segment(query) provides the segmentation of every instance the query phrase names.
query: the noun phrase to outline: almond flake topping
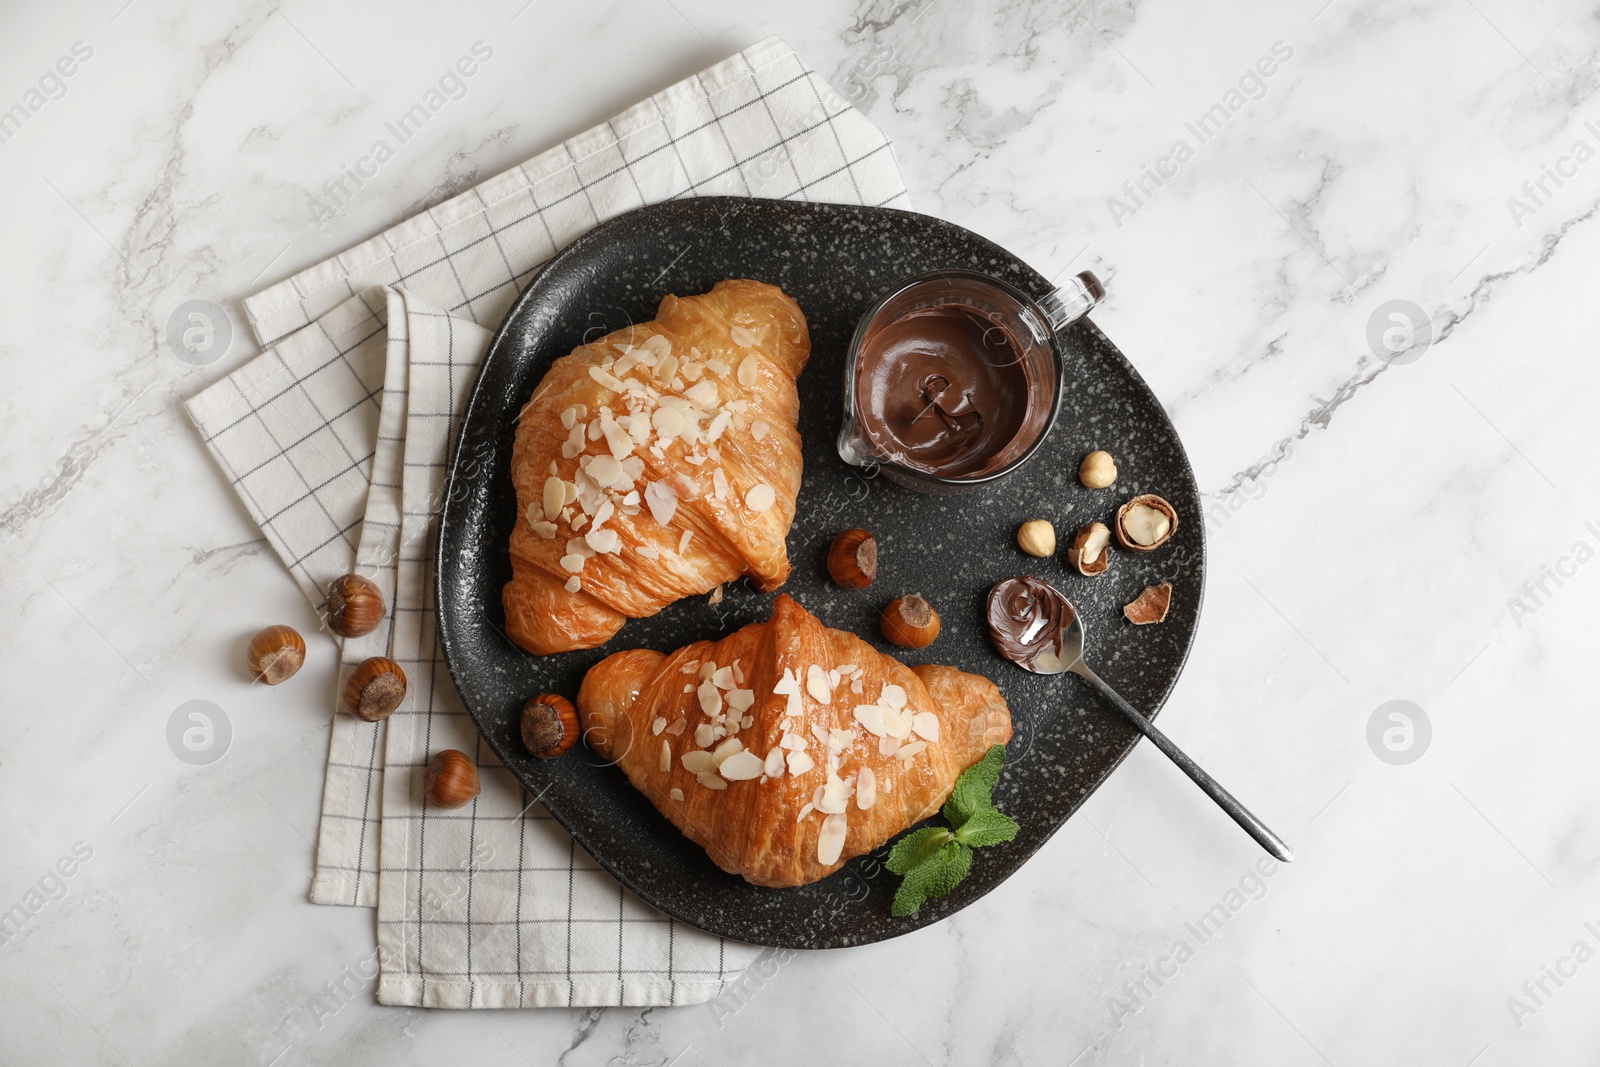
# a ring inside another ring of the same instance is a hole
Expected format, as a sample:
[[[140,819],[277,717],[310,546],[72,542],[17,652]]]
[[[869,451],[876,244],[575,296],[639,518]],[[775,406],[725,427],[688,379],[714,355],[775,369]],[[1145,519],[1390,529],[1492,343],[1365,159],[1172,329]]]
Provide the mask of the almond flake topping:
[[[574,575],[563,585],[567,592],[575,593],[581,591],[582,586],[580,578]]]
[[[753,704],[755,695],[753,690],[736,688],[729,691],[725,698],[728,708],[735,713],[742,714],[747,711]]]
[[[770,778],[780,777],[784,772],[785,766],[784,751],[780,748],[775,747],[768,752],[764,761],[763,770],[764,774]]]
[[[881,738],[886,735],[884,720],[884,708],[878,705],[868,704],[856,706],[853,710],[853,716],[857,722],[875,736]]]
[[[909,760],[927,748],[927,742],[923,741],[917,741],[901,746],[895,753],[897,759],[904,760]]]
[[[624,383],[613,374],[596,366],[589,366],[588,371],[591,378],[599,384],[610,391],[620,393],[625,391],[626,387]]]
[[[715,717],[721,713],[723,701],[721,694],[714,682],[709,677],[700,684],[698,691],[699,704],[705,715]]]
[[[804,751],[790,751],[786,757],[789,773],[796,776],[802,775],[811,770],[815,767],[815,761]]]
[[[865,766],[861,770],[857,780],[856,799],[857,807],[863,811],[873,807],[876,797],[876,774],[870,766]]]
[[[846,817],[842,813],[830,814],[824,819],[817,846],[817,861],[825,866],[831,865],[839,860],[848,830]]]
[[[750,752],[742,750],[721,761],[717,769],[722,777],[730,781],[741,781],[753,779],[761,775],[765,765],[764,760]]]
[[[709,789],[716,790],[724,790],[728,787],[726,781],[716,774],[708,771],[704,771],[697,774],[697,781],[703,786]]]
[[[903,709],[907,702],[907,694],[901,686],[893,684],[886,684],[880,692],[879,703],[895,709]]]
[[[739,384],[747,388],[752,388],[757,385],[759,370],[759,358],[753,354],[745,357],[739,364],[736,376]]]
[[[674,788],[670,790],[670,797],[673,801],[681,803],[684,799],[684,794],[680,788]]]
[[[668,773],[671,769],[671,750],[669,742],[663,740],[662,745],[659,762],[659,770],[663,773]]]
[[[827,674],[817,665],[813,664],[807,668],[806,683],[806,690],[819,704],[830,705],[832,693]]]
[[[753,439],[758,442],[764,439],[770,430],[770,426],[763,420],[756,420],[752,422],[750,429]]]
[[[705,751],[690,751],[684,753],[680,758],[680,763],[685,770],[691,773],[698,774],[713,768],[712,753]]]
[[[744,348],[754,347],[756,340],[754,334],[747,328],[735,325],[730,328],[730,338],[736,346]]]
[[[533,531],[541,538],[547,540],[552,540],[556,537],[557,529],[555,523],[548,521],[536,521],[531,524]]]
[[[659,736],[666,728],[667,724],[667,720],[661,716],[656,716],[652,722],[652,734]]]
[[[774,505],[776,498],[775,489],[769,484],[762,482],[751,488],[745,497],[746,506],[752,511],[758,513],[763,513]]]
[[[918,712],[912,718],[912,730],[918,736],[930,742],[939,742],[939,719],[933,712]]]

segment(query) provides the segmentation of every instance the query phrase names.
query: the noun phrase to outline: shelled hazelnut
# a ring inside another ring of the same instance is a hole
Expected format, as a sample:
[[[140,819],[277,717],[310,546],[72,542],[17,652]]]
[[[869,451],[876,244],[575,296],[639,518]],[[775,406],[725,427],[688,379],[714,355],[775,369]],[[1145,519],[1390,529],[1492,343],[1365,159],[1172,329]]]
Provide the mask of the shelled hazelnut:
[[[1078,473],[1081,484],[1088,488],[1095,489],[1108,487],[1115,482],[1117,475],[1116,465],[1110,454],[1102,450],[1096,450],[1087,454],[1081,462]]]
[[[247,648],[247,666],[253,680],[275,686],[293,676],[303,666],[306,650],[303,638],[295,629],[286,625],[275,625],[264,628],[253,636]]]
[[[1056,547],[1056,537],[1053,526],[1048,520],[1035,519],[1022,523],[1017,532],[1017,543],[1022,552],[1037,558],[1046,558],[1054,554]]]
[[[880,621],[883,633],[887,640],[902,647],[915,649],[925,647],[938,637],[940,629],[940,620],[938,614],[929,602],[918,595],[904,595],[893,600],[882,610]]]
[[[877,541],[867,530],[851,528],[841,532],[833,541],[827,556],[827,568],[831,578],[840,586],[853,589],[865,588],[875,580],[877,568]]]
[[[428,798],[433,804],[443,808],[459,808],[469,803],[480,793],[480,780],[477,768],[465,754],[457,750],[447,749],[436,753],[429,762],[425,782],[425,791]]]

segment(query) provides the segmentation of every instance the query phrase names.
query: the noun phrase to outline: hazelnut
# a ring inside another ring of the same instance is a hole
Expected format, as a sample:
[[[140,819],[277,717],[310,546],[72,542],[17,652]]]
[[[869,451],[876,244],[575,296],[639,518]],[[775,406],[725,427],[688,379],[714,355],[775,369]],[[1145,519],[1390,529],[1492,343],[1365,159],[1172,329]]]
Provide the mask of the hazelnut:
[[[407,682],[402,668],[395,662],[383,657],[372,657],[361,662],[350,675],[343,690],[342,699],[343,710],[355,717],[368,722],[377,722],[390,716],[403,702],[407,689]]]
[[[428,763],[425,782],[425,792],[429,801],[442,808],[459,808],[471,802],[480,792],[479,770],[464,753],[451,748],[436,753]]]
[[[1018,547],[1026,554],[1039,558],[1045,558],[1054,554],[1056,547],[1056,538],[1053,526],[1048,520],[1035,519],[1022,523],[1017,532]]]
[[[1108,487],[1116,481],[1117,469],[1114,461],[1110,454],[1102,450],[1095,450],[1086,455],[1080,464],[1078,473],[1080,481],[1087,488],[1096,489]]]
[[[1109,554],[1107,550],[1111,536],[1110,529],[1103,523],[1093,521],[1078,530],[1067,553],[1068,562],[1084,576],[1096,576],[1105,572],[1109,564]]]
[[[847,529],[839,534],[832,543],[827,556],[827,569],[833,580],[842,587],[854,589],[864,588],[875,580],[877,567],[877,542],[869,532],[861,529]]]
[[[573,704],[562,696],[546,693],[529,700],[522,709],[520,723],[521,738],[530,753],[542,759],[555,758],[572,748],[579,736],[579,723]]]
[[[932,605],[919,595],[905,595],[892,600],[882,611],[880,621],[883,634],[887,640],[902,647],[915,649],[925,647],[938,637],[940,629],[940,619]]]
[[[372,632],[383,619],[385,612],[383,597],[375,583],[360,575],[351,573],[337,578],[330,586],[326,604],[328,626],[335,633],[344,637],[358,637]]]
[[[1170,583],[1164,582],[1158,585],[1146,587],[1136,599],[1124,607],[1124,613],[1130,622],[1137,625],[1144,625],[1162,622],[1166,617],[1170,604],[1172,587]]]
[[[293,676],[303,665],[306,649],[303,639],[294,628],[284,625],[273,625],[261,630],[252,637],[247,648],[247,664],[252,680],[275,686]]]
[[[1137,552],[1149,552],[1166,542],[1176,530],[1179,521],[1173,507],[1161,497],[1151,494],[1144,494],[1132,498],[1121,506],[1116,513],[1115,526],[1118,541],[1127,549]]]

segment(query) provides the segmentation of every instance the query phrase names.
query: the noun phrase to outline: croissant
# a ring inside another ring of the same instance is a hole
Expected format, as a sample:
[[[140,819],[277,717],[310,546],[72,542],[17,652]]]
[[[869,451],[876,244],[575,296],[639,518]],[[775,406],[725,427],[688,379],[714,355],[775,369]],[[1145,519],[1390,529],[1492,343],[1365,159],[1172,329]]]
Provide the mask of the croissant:
[[[666,655],[645,648],[618,652],[590,668],[582,683],[577,701],[586,739],[601,757],[613,761],[670,821],[702,847],[719,867],[760,886],[789,887],[816,881],[940,809],[962,771],[1011,737],[1011,716],[997,688],[988,679],[942,666],[907,667],[850,633],[828,628],[787,595],[778,595],[769,621],[751,624],[714,643],[701,640]]]
[[[628,619],[652,615],[668,604],[747,574],[764,591],[779,587],[790,571],[785,542],[802,476],[796,381],[809,356],[809,334],[800,308],[777,287],[751,280],[728,280],[700,296],[662,298],[655,319],[607,334],[554,361],[519,416],[510,466],[520,513],[510,538],[512,577],[502,591],[508,638],[535,655],[599,646]]]

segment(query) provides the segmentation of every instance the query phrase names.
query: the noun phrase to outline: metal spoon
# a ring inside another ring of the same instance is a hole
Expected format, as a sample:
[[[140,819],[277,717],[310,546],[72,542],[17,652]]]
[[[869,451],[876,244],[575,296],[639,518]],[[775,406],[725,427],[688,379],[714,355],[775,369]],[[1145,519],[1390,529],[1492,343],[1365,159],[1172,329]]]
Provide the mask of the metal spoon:
[[[1001,655],[1034,674],[1049,675],[1070,672],[1083,679],[1122,712],[1126,719],[1177,765],[1270,854],[1282,862],[1293,860],[1292,849],[1147,719],[1092,671],[1084,659],[1085,628],[1073,604],[1060,591],[1038,579],[1029,577],[1002,581],[991,590],[988,607],[991,636]]]

